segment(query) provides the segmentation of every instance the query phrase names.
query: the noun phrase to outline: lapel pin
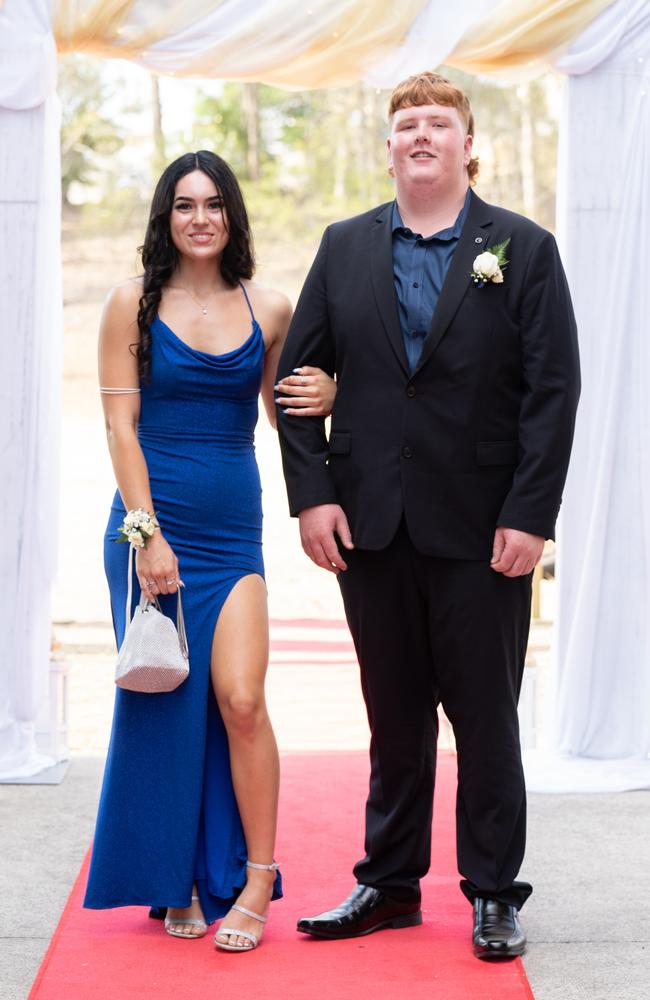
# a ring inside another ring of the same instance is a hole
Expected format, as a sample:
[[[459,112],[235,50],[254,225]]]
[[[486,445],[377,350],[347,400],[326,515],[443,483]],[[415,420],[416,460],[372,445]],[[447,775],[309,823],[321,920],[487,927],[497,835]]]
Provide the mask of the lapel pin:
[[[481,237],[475,237],[474,241],[476,245],[477,244],[481,244],[483,242],[483,238]]]

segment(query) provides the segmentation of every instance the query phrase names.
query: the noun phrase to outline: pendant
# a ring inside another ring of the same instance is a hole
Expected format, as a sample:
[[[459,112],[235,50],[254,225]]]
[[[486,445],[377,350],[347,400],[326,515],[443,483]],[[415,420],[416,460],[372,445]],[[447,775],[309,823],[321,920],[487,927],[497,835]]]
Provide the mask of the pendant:
[[[207,308],[204,307],[202,311],[203,313],[203,315],[207,315]]]

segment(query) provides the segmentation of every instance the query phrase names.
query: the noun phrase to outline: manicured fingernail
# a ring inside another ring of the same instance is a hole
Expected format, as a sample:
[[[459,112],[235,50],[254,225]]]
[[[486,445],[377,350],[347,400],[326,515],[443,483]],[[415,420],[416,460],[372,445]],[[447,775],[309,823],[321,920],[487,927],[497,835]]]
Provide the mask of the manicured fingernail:
[[[300,368],[295,368],[293,369],[293,373],[297,373],[298,374],[302,373],[302,367],[298,367]]]

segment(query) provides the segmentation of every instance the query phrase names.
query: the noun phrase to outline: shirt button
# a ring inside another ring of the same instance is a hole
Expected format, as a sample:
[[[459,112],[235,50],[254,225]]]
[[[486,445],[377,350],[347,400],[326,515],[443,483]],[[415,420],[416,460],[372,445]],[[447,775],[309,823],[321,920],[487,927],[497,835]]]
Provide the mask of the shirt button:
[[[412,451],[409,446],[405,446],[402,450],[402,454],[404,458],[408,458],[407,459],[412,457]]]
[[[418,287],[419,289],[419,283],[417,282],[413,282],[413,287],[417,289]]]
[[[411,398],[415,396],[416,395],[416,391],[414,386],[410,385],[407,388],[407,396]]]

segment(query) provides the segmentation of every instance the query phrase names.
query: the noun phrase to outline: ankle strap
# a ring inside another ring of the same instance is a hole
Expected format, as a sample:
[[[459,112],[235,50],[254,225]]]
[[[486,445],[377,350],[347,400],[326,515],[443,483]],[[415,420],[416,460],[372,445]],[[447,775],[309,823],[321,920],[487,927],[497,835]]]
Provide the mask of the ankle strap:
[[[254,919],[263,924],[267,922],[268,918],[267,916],[261,915],[242,906],[237,903],[232,905],[232,909],[242,913]],[[231,933],[239,933],[236,931],[231,931]]]
[[[275,860],[270,864],[260,864],[247,861],[246,864],[247,867],[258,870],[275,871],[279,870],[280,866]]]

